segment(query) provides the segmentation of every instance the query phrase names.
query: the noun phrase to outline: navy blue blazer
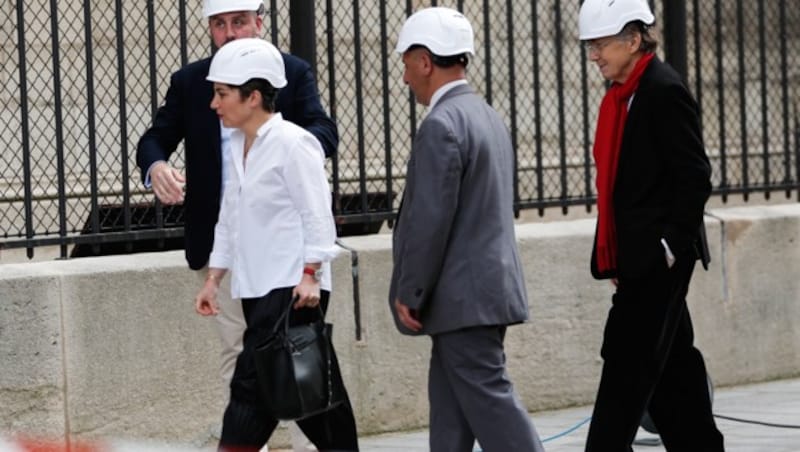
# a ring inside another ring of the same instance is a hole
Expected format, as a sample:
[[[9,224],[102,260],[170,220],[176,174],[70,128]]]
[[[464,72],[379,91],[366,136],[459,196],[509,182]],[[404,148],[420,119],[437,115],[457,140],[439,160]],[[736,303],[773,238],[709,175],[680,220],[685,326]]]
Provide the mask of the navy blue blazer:
[[[666,240],[677,259],[701,259],[705,267],[709,260],[703,222],[704,207],[712,188],[710,180],[711,170],[702,137],[699,108],[676,71],[655,57],[645,70],[630,106],[623,134],[613,195],[613,199],[618,248],[617,253],[617,273],[604,274],[598,271],[596,259],[596,236],[591,261],[591,270],[595,278],[634,278],[649,274],[657,264],[666,266],[665,252],[660,240]]]
[[[168,161],[180,142],[184,140],[186,175],[184,210],[185,231],[184,236],[186,259],[191,269],[200,269],[206,265],[213,245],[213,234],[220,206],[222,177],[220,120],[210,106],[213,95],[213,84],[205,80],[208,73],[211,59],[207,58],[187,65],[173,74],[164,103],[157,111],[152,126],[142,136],[137,147],[137,163],[144,178],[151,165],[158,160]],[[336,125],[322,107],[314,76],[309,64],[297,57],[283,53],[288,85],[280,90],[276,100],[276,109],[286,119],[306,129],[318,138],[328,158],[335,153],[338,142],[338,135]]]

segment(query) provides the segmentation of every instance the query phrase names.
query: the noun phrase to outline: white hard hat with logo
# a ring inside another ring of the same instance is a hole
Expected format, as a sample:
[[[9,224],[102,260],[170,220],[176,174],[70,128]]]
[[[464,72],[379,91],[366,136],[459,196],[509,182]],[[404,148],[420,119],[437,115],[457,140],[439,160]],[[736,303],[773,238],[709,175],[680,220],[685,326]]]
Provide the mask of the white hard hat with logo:
[[[212,59],[207,80],[213,82],[222,83],[235,86],[240,86],[249,80],[254,78],[265,79],[275,88],[283,88],[287,83],[283,58],[280,52],[274,45],[260,38],[240,38],[232,41],[224,45],[217,51]]]
[[[581,6],[579,16],[579,40],[588,40],[617,35],[628,23],[639,20],[648,26],[654,23],[654,17],[646,0],[585,0]]]
[[[204,17],[208,18],[215,15],[225,13],[239,11],[256,11],[263,5],[262,0],[204,0],[203,7],[203,13]]]
[[[444,7],[431,7],[416,12],[407,19],[400,32],[395,52],[404,53],[413,45],[420,45],[426,47],[433,54],[439,56],[453,56],[468,53],[474,55],[474,34],[473,29],[466,17],[456,10]]]

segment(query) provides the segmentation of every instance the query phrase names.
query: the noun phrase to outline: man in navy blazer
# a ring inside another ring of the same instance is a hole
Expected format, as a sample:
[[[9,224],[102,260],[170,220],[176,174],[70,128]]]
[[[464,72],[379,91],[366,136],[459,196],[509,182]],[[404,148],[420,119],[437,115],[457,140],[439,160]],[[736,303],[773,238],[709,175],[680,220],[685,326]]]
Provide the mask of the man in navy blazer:
[[[151,126],[142,136],[137,147],[137,160],[145,185],[151,188],[163,204],[184,204],[184,234],[185,256],[190,268],[198,271],[199,278],[205,278],[221,201],[224,176],[230,157],[226,147],[231,132],[223,129],[216,114],[210,107],[214,87],[207,79],[211,57],[189,64],[172,75],[164,103],[158,110]],[[335,154],[338,141],[337,127],[322,107],[312,67],[300,58],[283,53],[287,83],[278,93],[275,109],[286,119],[308,130],[320,141],[327,157]],[[262,0],[204,0],[203,14],[208,20],[214,50],[235,39],[261,36],[264,8]],[[226,383],[230,381],[237,356],[241,350],[245,325],[240,302],[230,299],[230,292],[222,289],[219,298],[220,311],[216,318],[223,346],[221,372]],[[182,139],[184,143],[186,176],[167,162]],[[301,431],[292,429],[293,439],[296,446],[300,443]]]
[[[140,139],[137,149],[137,162],[146,185],[151,183],[156,196],[165,204],[184,203],[185,231],[185,251],[188,264],[194,270],[202,269],[206,265],[213,242],[213,236],[222,190],[222,161],[220,121],[216,114],[209,106],[213,95],[211,83],[205,80],[210,64],[210,57],[185,66],[173,74],[164,103],[157,112],[152,125]],[[288,85],[281,89],[276,100],[276,109],[285,118],[307,129],[319,139],[328,158],[335,153],[338,142],[337,128],[321,105],[314,75],[309,64],[297,57],[283,53]],[[210,24],[213,43],[217,48],[232,39],[259,36],[263,19],[257,14],[253,28],[237,29],[235,24],[218,35],[217,24]],[[183,192],[184,177],[167,162],[176,147],[184,139],[186,168],[185,199]],[[260,0],[229,3],[250,3],[264,7]],[[256,9],[239,13],[252,14]]]

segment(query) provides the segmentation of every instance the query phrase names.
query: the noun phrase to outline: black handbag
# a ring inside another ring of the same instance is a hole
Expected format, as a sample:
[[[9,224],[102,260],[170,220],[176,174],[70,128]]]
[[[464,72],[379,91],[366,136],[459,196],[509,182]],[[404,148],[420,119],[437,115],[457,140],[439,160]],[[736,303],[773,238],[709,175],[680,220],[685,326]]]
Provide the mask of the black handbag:
[[[289,319],[294,299],[275,324],[271,335],[255,349],[255,362],[260,387],[271,415],[278,420],[298,420],[327,411],[345,401],[345,392],[338,364],[331,345],[332,325],[324,322],[324,314],[319,306],[319,319],[309,324],[289,327]]]

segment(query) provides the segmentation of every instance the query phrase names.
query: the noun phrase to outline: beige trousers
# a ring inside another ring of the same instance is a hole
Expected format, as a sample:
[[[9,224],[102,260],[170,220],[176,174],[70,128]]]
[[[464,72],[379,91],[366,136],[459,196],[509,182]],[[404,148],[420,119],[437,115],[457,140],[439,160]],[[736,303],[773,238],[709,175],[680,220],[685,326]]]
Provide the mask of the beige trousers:
[[[237,358],[243,347],[243,335],[246,328],[246,324],[243,313],[240,299],[231,300],[230,278],[227,274],[221,283],[217,296],[219,307],[219,314],[215,316],[217,328],[222,345],[220,373],[225,385],[229,386],[233,375]],[[288,426],[294,452],[307,452],[316,450],[312,443],[308,440],[296,423],[290,422]],[[195,272],[199,280],[204,283],[207,272],[207,267]],[[264,446],[263,452],[268,451],[268,447]]]

